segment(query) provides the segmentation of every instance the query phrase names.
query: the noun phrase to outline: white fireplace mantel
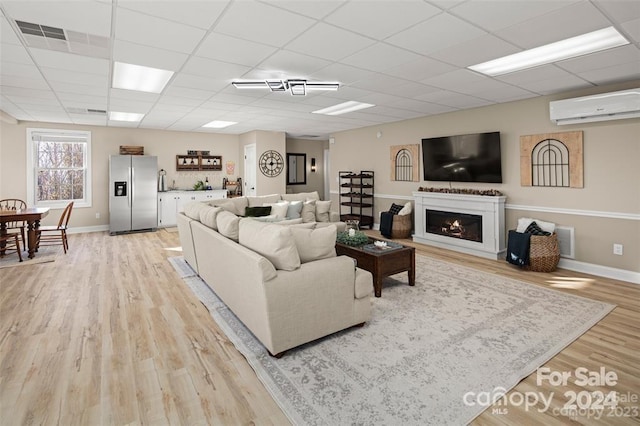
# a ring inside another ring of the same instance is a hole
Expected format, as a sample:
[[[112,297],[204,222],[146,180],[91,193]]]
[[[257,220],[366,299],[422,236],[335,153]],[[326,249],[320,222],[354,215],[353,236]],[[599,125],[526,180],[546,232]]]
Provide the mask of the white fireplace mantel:
[[[420,243],[458,251],[492,259],[497,259],[504,255],[506,250],[505,211],[506,196],[493,196],[447,193],[419,191],[413,193],[415,204],[415,220],[413,241]],[[427,232],[426,225],[426,210],[434,210],[482,216],[482,242],[471,241]]]

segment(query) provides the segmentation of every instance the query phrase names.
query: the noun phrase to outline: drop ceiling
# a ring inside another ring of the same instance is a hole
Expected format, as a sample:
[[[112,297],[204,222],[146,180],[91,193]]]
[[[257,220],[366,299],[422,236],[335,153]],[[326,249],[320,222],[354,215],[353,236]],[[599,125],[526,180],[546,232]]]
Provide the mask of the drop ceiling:
[[[387,1],[383,0],[171,1],[0,1],[0,109],[18,120],[234,134],[257,130],[283,131],[290,135],[322,138],[339,131],[546,95],[570,90],[640,79],[640,0],[604,0],[505,1],[477,0]],[[467,70],[467,66],[613,25],[631,42],[627,46],[493,78]],[[176,72],[162,93],[152,94],[110,88],[114,61],[170,70]],[[264,90],[238,90],[230,84],[235,79],[299,79],[341,82],[338,92],[309,92],[305,97]],[[376,107],[339,116],[322,116],[310,112],[347,101],[368,102]],[[16,21],[38,24],[52,35],[63,28],[68,40],[21,33]],[[113,111],[145,114],[139,123],[109,121],[106,112]],[[238,124],[219,130],[201,127],[213,120],[233,121]]]

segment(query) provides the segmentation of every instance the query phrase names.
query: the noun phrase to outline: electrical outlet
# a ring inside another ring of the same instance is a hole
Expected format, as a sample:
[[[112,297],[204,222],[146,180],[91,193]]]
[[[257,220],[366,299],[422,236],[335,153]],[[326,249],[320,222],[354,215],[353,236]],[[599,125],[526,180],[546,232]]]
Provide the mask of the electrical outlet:
[[[95,215],[96,219],[100,219],[100,214],[98,211]]]
[[[623,245],[621,244],[616,244],[613,244],[613,253],[616,255],[623,255]]]

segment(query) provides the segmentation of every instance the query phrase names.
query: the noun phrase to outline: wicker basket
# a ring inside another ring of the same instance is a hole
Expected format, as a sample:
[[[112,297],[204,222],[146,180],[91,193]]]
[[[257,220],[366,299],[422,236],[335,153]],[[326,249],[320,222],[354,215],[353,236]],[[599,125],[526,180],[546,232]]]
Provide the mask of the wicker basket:
[[[392,239],[403,238],[408,238],[411,236],[411,232],[413,223],[411,213],[406,215],[394,215],[393,217],[392,230],[391,235]]]
[[[549,236],[542,236],[532,235],[530,238],[530,248],[529,265],[524,268],[536,272],[551,272],[556,269],[560,258],[559,244],[558,243],[557,235],[554,233]]]

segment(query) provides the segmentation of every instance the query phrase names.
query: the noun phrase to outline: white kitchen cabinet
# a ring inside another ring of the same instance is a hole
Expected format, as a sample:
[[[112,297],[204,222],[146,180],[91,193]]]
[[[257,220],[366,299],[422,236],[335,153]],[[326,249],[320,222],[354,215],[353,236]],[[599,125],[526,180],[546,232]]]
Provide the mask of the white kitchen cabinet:
[[[209,200],[227,198],[227,190],[209,190],[207,191],[171,191],[158,193],[158,227],[167,227],[176,226],[177,222],[177,213],[184,210],[184,205],[189,202],[195,201],[205,202]]]

